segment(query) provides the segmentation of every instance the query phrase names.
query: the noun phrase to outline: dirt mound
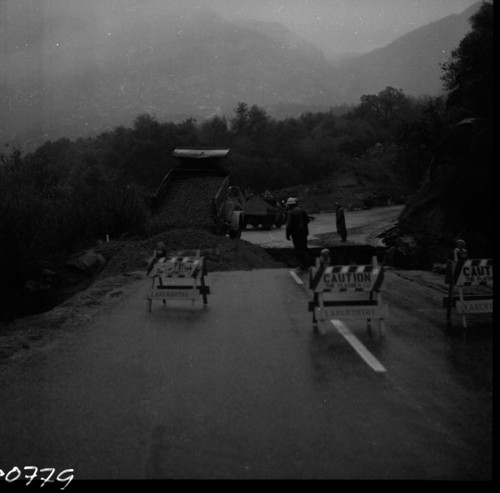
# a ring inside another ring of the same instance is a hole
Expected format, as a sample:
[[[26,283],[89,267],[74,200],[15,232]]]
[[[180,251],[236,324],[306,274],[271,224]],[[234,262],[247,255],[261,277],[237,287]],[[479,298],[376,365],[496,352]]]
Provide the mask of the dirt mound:
[[[245,202],[243,209],[244,213],[249,214],[265,213],[269,212],[273,212],[276,208],[272,206],[268,203],[258,197],[254,197]]]
[[[99,274],[99,278],[107,277],[140,270],[145,270],[157,243],[161,241],[165,243],[168,253],[177,254],[188,251],[200,250],[201,255],[205,257],[209,271],[246,270],[260,268],[276,268],[283,267],[261,248],[243,240],[235,240],[222,236],[215,235],[201,228],[193,228],[191,229],[177,229],[162,233],[146,240],[125,243],[109,260],[106,266]]]

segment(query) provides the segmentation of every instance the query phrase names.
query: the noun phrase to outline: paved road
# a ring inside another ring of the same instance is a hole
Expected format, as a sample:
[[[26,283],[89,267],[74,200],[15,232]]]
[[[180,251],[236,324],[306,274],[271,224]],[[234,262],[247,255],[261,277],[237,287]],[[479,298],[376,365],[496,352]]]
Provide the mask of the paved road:
[[[466,340],[444,332],[441,286],[427,287],[389,271],[386,275],[385,295],[391,311],[384,338],[369,335],[362,321],[345,323],[349,334],[354,335],[384,369],[376,372],[333,325],[323,336],[314,336],[307,307],[308,293],[286,269],[208,274],[212,293],[207,307],[172,304],[166,308],[156,301],[150,314],[146,310],[147,279],[139,280],[123,296],[104,306],[97,318],[43,349],[32,351],[0,371],[0,468],[31,466],[75,469],[76,478],[110,479],[151,478],[203,478],[464,479],[491,479],[492,470],[491,326],[478,326]]]
[[[361,245],[371,244],[378,246],[379,242],[376,238],[376,234],[396,223],[403,206],[389,206],[363,210],[346,212],[346,220],[348,231],[348,238],[347,245]],[[319,239],[324,235],[330,233],[329,237],[320,243],[325,246],[346,245],[336,236],[335,215],[324,213],[311,215],[314,219],[309,223],[309,244]],[[257,244],[266,248],[282,248],[291,247],[291,242],[286,240],[285,233],[285,227],[279,228],[274,227],[270,230],[256,229],[249,227],[242,233],[242,239]]]

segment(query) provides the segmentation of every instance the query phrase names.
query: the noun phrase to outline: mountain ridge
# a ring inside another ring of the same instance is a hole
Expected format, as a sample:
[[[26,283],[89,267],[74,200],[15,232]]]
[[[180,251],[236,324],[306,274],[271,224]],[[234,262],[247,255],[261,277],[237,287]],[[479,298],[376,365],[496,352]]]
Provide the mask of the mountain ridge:
[[[7,31],[2,56],[5,63],[0,70],[0,110],[6,117],[0,124],[0,142],[30,145],[49,139],[94,135],[114,126],[129,125],[138,114],[147,113],[172,121],[175,116],[202,119],[218,114],[230,114],[239,101],[258,105],[271,111],[279,106],[285,112],[279,116],[298,116],[299,112],[326,110],[337,105],[357,103],[362,94],[375,94],[389,85],[402,89],[409,95],[416,95],[418,91],[434,95],[439,92],[439,61],[445,60],[434,53],[432,67],[417,65],[423,49],[418,49],[412,58],[400,47],[408,43],[415,47],[419,38],[433,39],[427,31],[456,31],[439,50],[448,52],[455,47],[465,31],[468,17],[481,2],[459,14],[455,14],[410,32],[387,46],[337,64],[329,63],[321,50],[280,24],[260,21],[229,21],[209,8],[200,8],[195,15],[186,16],[180,6],[176,16],[154,17],[150,11],[138,18],[131,12],[114,26],[101,22],[91,34],[89,24],[77,25],[74,17],[68,25],[59,25],[48,17],[44,39],[44,23],[34,15],[23,32],[15,33],[13,27]],[[431,82],[424,82],[407,69],[416,67]],[[89,19],[98,22],[90,13]]]

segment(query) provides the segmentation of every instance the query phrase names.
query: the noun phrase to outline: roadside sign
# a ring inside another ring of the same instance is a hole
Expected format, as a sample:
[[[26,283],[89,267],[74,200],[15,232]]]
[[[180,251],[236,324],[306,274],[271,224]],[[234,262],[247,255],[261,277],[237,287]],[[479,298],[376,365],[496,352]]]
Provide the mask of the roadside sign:
[[[369,305],[364,305],[356,307],[348,306],[329,306],[325,305],[322,310],[322,314],[319,307],[316,307],[317,316],[323,319],[379,319],[386,318],[388,314],[387,306]]]
[[[472,301],[467,301],[457,302],[456,306],[458,314],[470,314],[493,313],[493,299],[491,298],[487,299]]]
[[[375,256],[371,265],[327,266],[312,267],[310,271],[310,281],[309,286],[313,294],[313,299],[309,304],[309,310],[313,312],[313,325],[315,330],[325,322],[332,319],[349,320],[363,319],[367,321],[368,329],[372,320],[378,320],[380,335],[384,334],[384,321],[388,316],[388,307],[382,301],[380,290],[384,279],[383,268],[378,265]]]
[[[206,265],[198,250],[195,256],[176,256],[174,255],[159,259],[151,271],[152,283],[151,288],[147,297],[148,301],[149,311],[151,311],[153,300],[162,300],[165,305],[167,301],[190,301],[193,303],[203,297],[204,304],[207,304],[207,296],[210,292],[210,287],[206,285],[205,277],[207,273]]]
[[[201,259],[196,257],[166,257],[159,260],[155,265],[150,275],[152,277],[156,276],[180,278],[185,277],[194,277],[200,269],[201,263]]]
[[[493,285],[493,259],[471,259],[456,263],[454,275],[456,287],[463,286],[486,285]]]
[[[447,324],[451,323],[452,308],[456,308],[456,312],[461,315],[463,329],[467,329],[467,315],[477,315],[493,313],[493,259],[470,259],[457,262],[449,260],[447,264],[446,281],[448,284],[448,296],[443,299],[443,303],[447,310]]]
[[[156,282],[151,291],[150,296],[153,299],[178,300],[198,300],[200,296],[200,291],[195,287],[189,286],[185,286],[186,290],[181,288],[185,287],[177,285],[173,286],[158,285]]]
[[[317,293],[327,290],[338,291],[377,291],[383,280],[383,270],[381,267],[372,265],[351,265],[349,266],[329,266],[314,273],[310,285],[311,289]]]

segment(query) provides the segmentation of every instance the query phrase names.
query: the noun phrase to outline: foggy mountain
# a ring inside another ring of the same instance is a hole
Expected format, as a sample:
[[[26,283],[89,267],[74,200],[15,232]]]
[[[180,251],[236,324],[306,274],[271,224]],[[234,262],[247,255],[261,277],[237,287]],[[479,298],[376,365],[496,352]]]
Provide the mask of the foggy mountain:
[[[230,115],[239,101],[260,105],[276,115],[276,106],[281,106],[281,118],[285,109],[293,107],[296,114],[307,110],[316,111],[345,103],[357,103],[362,94],[374,94],[391,84],[409,94],[436,93],[441,87],[439,61],[444,61],[469,28],[468,19],[472,12],[451,16],[414,31],[383,48],[335,66],[327,61],[320,50],[278,23],[249,20],[228,21],[208,7],[188,11],[179,3],[161,15],[146,2],[137,9],[137,2],[87,0],[85,9],[57,0],[50,0],[50,9],[37,10],[36,2],[13,3],[6,9],[1,3],[0,30],[1,55],[0,74],[0,143],[11,142],[26,148],[62,137],[74,138],[98,133],[121,124],[129,126],[139,113],[151,113],[159,119],[177,122],[190,117],[201,119],[216,114]],[[119,15],[108,15],[119,9]],[[96,9],[88,8],[93,1]]]
[[[344,62],[338,64],[337,68],[350,83],[344,86],[349,88],[342,96],[347,101],[357,100],[364,94],[375,94],[390,86],[403,90],[406,94],[414,96],[427,95],[439,95],[442,91],[442,82],[440,78],[442,74],[441,64],[447,61],[453,50],[458,47],[461,40],[470,29],[469,19],[478,9],[482,2],[478,2],[460,14],[454,14],[412,31],[394,41],[387,46],[357,57],[352,57]]]

